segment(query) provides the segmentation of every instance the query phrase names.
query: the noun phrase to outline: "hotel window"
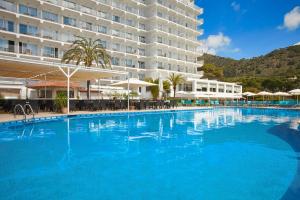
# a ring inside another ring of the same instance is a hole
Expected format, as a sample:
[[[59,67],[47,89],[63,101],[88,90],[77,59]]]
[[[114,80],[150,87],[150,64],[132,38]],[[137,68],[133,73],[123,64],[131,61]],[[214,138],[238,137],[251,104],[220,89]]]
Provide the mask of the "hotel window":
[[[125,63],[127,67],[134,67],[136,66],[133,66],[133,62],[132,59],[125,59]]]
[[[101,18],[107,19],[107,13],[105,12],[99,11],[98,14]]]
[[[125,39],[131,39],[132,40],[133,39],[133,35],[134,34],[130,33],[127,32],[125,37],[127,38]]]
[[[211,92],[216,92],[216,88],[212,88],[211,86],[210,91]]]
[[[20,4],[19,7],[19,13],[31,16],[37,16],[37,8],[29,7],[22,4]]]
[[[84,21],[80,22],[81,26],[82,29],[83,27],[83,29],[91,31],[92,29],[92,23],[88,22],[82,22]]]
[[[19,42],[19,52],[23,54],[36,55],[37,55],[38,50],[37,45],[28,43]]]
[[[10,40],[5,40],[0,38],[0,51],[13,52],[14,52],[14,48],[15,48],[14,46],[15,42]]]
[[[157,37],[157,42],[160,43],[162,43],[162,37],[157,36],[159,37]]]
[[[112,34],[113,36],[117,36],[120,37],[120,30],[118,30],[112,29]]]
[[[146,28],[145,24],[139,23],[139,28],[143,30],[146,30]]]
[[[163,54],[162,49],[158,49],[157,52],[158,57],[159,56],[163,56]]]
[[[157,65],[158,69],[162,69],[163,67],[162,66],[162,62],[157,62]]]
[[[20,24],[19,27],[20,30],[18,31],[22,34],[30,35],[34,36],[37,36],[38,34],[38,28],[35,26],[28,25],[24,24]]]
[[[163,14],[161,12],[157,12],[157,16],[159,17],[163,17]]]
[[[141,61],[138,61],[138,67],[142,69],[145,69],[145,62]]]
[[[51,12],[46,11],[42,11],[42,17],[43,19],[55,22],[58,22],[58,15]]]
[[[49,39],[53,39],[58,40],[58,36],[59,34],[57,33],[59,32],[51,29],[43,29],[43,38]]]
[[[120,17],[115,15],[113,15],[112,18],[113,21],[121,23],[120,22]]]
[[[168,70],[172,70],[172,65],[170,64],[168,64]]]
[[[98,28],[98,32],[102,33],[107,34],[107,27],[105,26],[101,26],[101,24]]]
[[[223,88],[219,88],[219,91],[217,92],[223,93],[224,91],[224,89]]]
[[[84,13],[91,14],[92,10],[91,8],[81,5],[81,11]]]
[[[107,42],[103,40],[100,40],[99,43],[103,48],[107,48]]]
[[[145,49],[140,49],[139,47],[139,55],[144,56],[145,56]]]
[[[126,22],[126,24],[130,26],[134,26],[133,20],[129,19],[127,19]]]
[[[133,53],[133,48],[130,46],[126,46],[126,53]]]
[[[58,58],[58,48],[56,48],[45,46],[43,49],[43,56],[46,57]]]
[[[63,17],[63,23],[66,25],[75,26],[76,28],[76,19],[64,16]]]
[[[146,42],[145,36],[139,36],[139,41],[143,43],[147,43]]]
[[[13,21],[9,21],[2,19],[0,19],[0,30],[11,31],[9,32],[14,32],[14,23]]]
[[[116,57],[112,57],[112,65],[120,65],[120,59]]]
[[[64,7],[66,7],[72,9],[76,9],[76,3],[72,2],[73,1],[63,0],[62,2]]]
[[[112,46],[112,50],[115,51],[119,51],[120,49],[120,44],[116,43],[113,43]]]

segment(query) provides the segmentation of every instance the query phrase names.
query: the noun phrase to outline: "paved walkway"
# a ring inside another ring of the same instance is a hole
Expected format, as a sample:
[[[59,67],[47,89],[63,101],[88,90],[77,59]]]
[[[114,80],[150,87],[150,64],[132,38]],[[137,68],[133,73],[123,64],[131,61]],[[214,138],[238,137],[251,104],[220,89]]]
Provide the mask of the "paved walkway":
[[[212,107],[204,106],[206,107],[179,107],[172,109],[161,109],[153,110],[155,109],[147,110],[130,110],[129,112],[148,112],[159,111],[178,110],[192,110],[201,109],[214,108]],[[90,114],[109,113],[124,113],[129,111],[126,110],[119,110],[115,111],[81,111],[71,112],[70,115],[85,114]],[[23,116],[19,115],[16,116],[16,119],[13,114],[0,114],[0,122],[4,122],[18,120],[22,120],[23,118]],[[35,114],[36,119],[37,118],[40,117],[45,117],[60,116],[67,115],[65,114],[54,113],[46,112],[40,112],[42,113]],[[287,108],[271,107],[259,107],[257,108],[272,109],[285,109]],[[298,110],[300,111],[300,107],[296,108],[288,108]],[[27,120],[28,119],[32,118],[32,116],[27,116]],[[255,107],[251,107],[249,108],[253,108]]]
[[[210,107],[176,107],[178,108],[170,109],[155,109],[147,110],[130,110],[129,112],[150,112],[157,111],[184,110],[185,110],[206,109]],[[82,111],[70,112],[69,116],[70,115],[87,114],[112,113],[124,113],[129,111],[126,110],[118,110],[114,111]],[[0,122],[6,122],[8,121],[21,120],[25,118],[21,115],[17,115],[15,118],[13,114],[0,114]],[[65,114],[45,112],[43,112],[35,114],[35,118],[43,117],[62,116],[67,115]],[[27,119],[31,119],[32,117],[33,116],[29,115],[28,114]]]

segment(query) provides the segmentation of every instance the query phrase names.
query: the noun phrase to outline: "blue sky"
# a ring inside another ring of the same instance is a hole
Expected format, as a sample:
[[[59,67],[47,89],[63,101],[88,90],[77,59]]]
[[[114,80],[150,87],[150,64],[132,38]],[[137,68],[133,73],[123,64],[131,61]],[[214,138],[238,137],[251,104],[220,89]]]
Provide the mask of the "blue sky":
[[[204,41],[206,45],[205,51],[222,56],[235,58],[237,59],[244,58],[248,58],[265,54],[277,48],[286,47],[294,44],[300,42],[300,0],[196,0],[196,4],[204,8],[204,14],[199,17],[204,18],[204,23],[202,27],[204,30],[204,35],[199,38]]]

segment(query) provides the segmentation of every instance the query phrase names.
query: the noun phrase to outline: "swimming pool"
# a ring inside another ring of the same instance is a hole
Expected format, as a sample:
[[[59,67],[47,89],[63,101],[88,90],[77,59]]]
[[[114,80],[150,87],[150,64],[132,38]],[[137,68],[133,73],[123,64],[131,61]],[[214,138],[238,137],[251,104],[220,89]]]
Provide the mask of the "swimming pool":
[[[59,118],[55,120],[26,124],[0,125],[0,199],[237,199],[250,200],[265,199],[300,199],[300,169],[299,165],[300,135],[297,122],[300,118],[300,112],[291,110],[253,109],[239,108],[218,108],[189,111],[157,112],[103,115],[95,116],[75,116],[71,118]]]

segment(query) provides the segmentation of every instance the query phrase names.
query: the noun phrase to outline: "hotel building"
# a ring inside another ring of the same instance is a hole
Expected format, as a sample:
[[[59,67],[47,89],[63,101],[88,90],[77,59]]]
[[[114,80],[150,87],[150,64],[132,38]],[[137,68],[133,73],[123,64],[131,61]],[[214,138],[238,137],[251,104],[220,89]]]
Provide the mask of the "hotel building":
[[[0,0],[0,57],[12,57],[17,60],[22,59],[31,60],[37,63],[50,62],[59,63],[62,56],[76,38],[75,36],[79,36],[96,39],[101,39],[101,43],[112,57],[112,69],[119,71],[128,72],[129,77],[136,78],[143,80],[148,77],[160,80],[160,87],[162,92],[162,82],[172,73],[181,74],[186,78],[186,82],[178,87],[179,92],[178,96],[205,97],[213,96],[233,98],[241,97],[242,87],[233,83],[229,83],[200,79],[204,76],[201,68],[203,64],[202,60],[198,61],[197,58],[203,54],[196,49],[203,44],[196,38],[203,34],[201,27],[203,20],[201,16],[203,9],[196,6],[193,0]],[[118,76],[108,79],[100,79],[101,85],[107,86],[126,77],[122,76]],[[144,88],[141,92],[144,97],[149,97],[149,93]],[[9,66],[2,67],[0,70],[7,70]]]

